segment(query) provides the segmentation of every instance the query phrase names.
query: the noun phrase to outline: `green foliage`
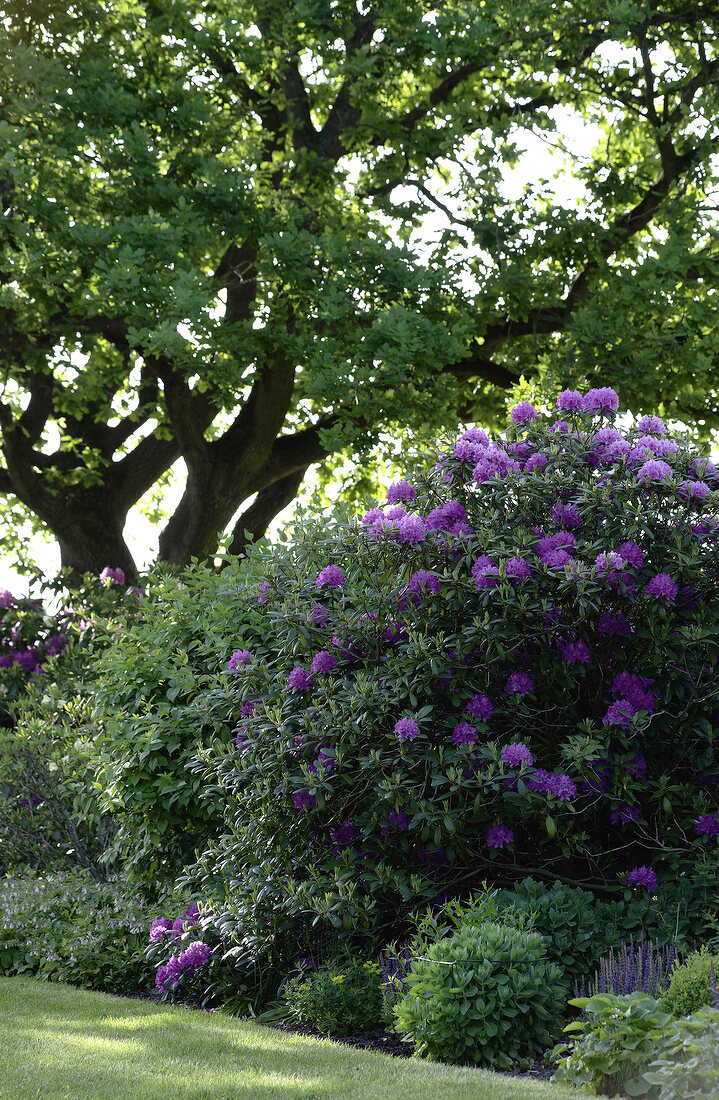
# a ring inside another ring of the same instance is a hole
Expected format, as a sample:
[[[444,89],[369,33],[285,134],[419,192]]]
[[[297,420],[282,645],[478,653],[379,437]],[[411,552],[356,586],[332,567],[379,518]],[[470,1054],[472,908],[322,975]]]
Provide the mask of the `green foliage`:
[[[546,937],[548,954],[564,971],[567,986],[571,989],[593,973],[603,955],[629,941],[652,940],[657,946],[672,945],[681,953],[689,952],[694,941],[710,932],[715,915],[711,911],[708,892],[703,891],[695,878],[662,883],[661,906],[648,894],[620,899],[596,896],[589,891],[556,881],[550,886],[528,877],[510,890],[502,890],[501,903],[531,914],[532,928]]]
[[[692,953],[682,964],[676,963],[672,972],[668,989],[663,998],[664,1007],[676,1017],[688,1016],[701,1008],[715,1004],[718,988],[716,983],[719,979],[719,956],[713,955],[704,944],[701,949]],[[714,989],[711,980],[712,968],[714,975]]]
[[[569,1024],[564,1030],[581,1033],[570,1049],[565,1043],[556,1047],[552,1056],[560,1059],[556,1074],[557,1080],[580,1086],[587,1085],[606,1095],[645,1096],[650,1088],[644,1074],[650,1061],[655,1057],[668,1036],[673,1019],[655,999],[642,992],[635,992],[625,996],[598,994],[588,998],[571,999],[570,1003],[584,1011],[584,1018]]]
[[[347,1035],[372,1028],[381,1020],[382,996],[380,984],[380,968],[376,963],[349,956],[321,965],[315,970],[305,970],[285,982],[282,992],[282,999],[289,1012],[289,1018],[299,1024],[308,1024],[321,1033],[332,1036]]]
[[[659,1054],[655,1056],[643,1078],[655,1088],[656,1100],[714,1100],[719,1093],[719,1010],[706,1008],[675,1022],[663,1043]]]
[[[92,658],[115,645],[126,625],[140,615],[141,591],[86,576],[82,585],[74,585],[63,574],[54,582],[42,582],[37,599],[13,600],[0,611],[9,667],[0,669],[0,684],[5,702],[11,700],[0,729],[0,869],[28,865],[46,869],[52,866],[85,866],[97,879],[106,875],[108,868],[102,858],[113,836],[114,824],[97,797],[97,758],[104,731],[92,712],[97,681],[92,670]]]
[[[154,971],[145,956],[148,925],[154,913],[145,900],[121,879],[103,883],[94,882],[87,873],[75,870],[43,875],[26,873],[1,879],[3,908],[0,918],[0,973],[7,976],[24,974],[110,992],[135,992],[146,989],[154,977]]]
[[[140,616],[120,633],[93,665],[94,719],[104,730],[97,763],[102,803],[117,821],[117,833],[109,855],[122,860],[124,866],[146,884],[174,882],[175,876],[219,827],[219,804],[199,777],[191,775],[190,765],[199,747],[216,737],[229,737],[235,710],[225,669],[231,652],[243,645],[261,646],[258,613],[247,610],[237,588],[253,576],[251,564],[234,560],[220,575],[200,564],[178,576],[165,569],[154,573]]]
[[[479,925],[467,924],[429,947],[425,956],[415,958],[406,979],[407,993],[394,1010],[397,1032],[414,1044],[416,1052],[431,1059],[455,1063],[472,1063],[502,1068],[541,1053],[555,1032],[561,991],[559,967],[547,960],[543,936],[487,921]]]
[[[713,300],[719,278],[712,196],[716,186],[716,17],[711,5],[660,8],[643,0],[558,5],[549,0],[428,5],[381,0],[366,9],[346,0],[328,6],[306,0],[165,4],[110,0],[99,6],[45,4],[30,21],[23,3],[9,4],[1,50],[0,186],[6,199],[0,285],[3,393],[2,490],[14,527],[28,513],[60,540],[64,561],[75,569],[132,563],[121,533],[128,508],[163,480],[181,454],[188,465],[187,491],[161,539],[160,556],[180,565],[212,554],[242,502],[261,495],[238,519],[237,536],[259,532],[293,494],[307,466],[340,453],[359,465],[388,429],[448,428],[459,414],[496,425],[508,390],[524,376],[556,387],[565,381],[610,376],[632,408],[653,400],[706,434],[718,424],[713,394],[718,349]],[[535,170],[539,147],[554,150],[545,171]]]

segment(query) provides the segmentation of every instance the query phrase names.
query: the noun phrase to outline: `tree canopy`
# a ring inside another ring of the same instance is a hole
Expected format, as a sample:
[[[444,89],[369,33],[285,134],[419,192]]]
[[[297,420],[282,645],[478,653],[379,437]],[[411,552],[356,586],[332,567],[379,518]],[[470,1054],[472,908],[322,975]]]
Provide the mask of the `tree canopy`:
[[[1,493],[7,517],[29,516],[58,539],[63,565],[78,571],[135,567],[122,534],[128,512],[182,458],[188,471],[180,502],[159,535],[159,557],[178,564],[211,556],[234,521],[231,549],[239,552],[295,496],[308,467],[340,453],[365,454],[382,430],[442,428],[460,419],[492,423],[521,376],[554,385],[600,378],[620,391],[623,403],[695,423],[704,434],[718,426],[716,293],[719,283],[716,202],[719,95],[719,15],[712,0],[527,0],[523,5],[492,0],[82,0],[61,5],[46,0],[10,0],[5,9],[0,82],[0,189],[3,205],[0,269]],[[563,152],[578,198],[534,172],[516,194],[507,194],[506,175],[538,138]],[[565,135],[581,122],[594,145],[576,152]]]

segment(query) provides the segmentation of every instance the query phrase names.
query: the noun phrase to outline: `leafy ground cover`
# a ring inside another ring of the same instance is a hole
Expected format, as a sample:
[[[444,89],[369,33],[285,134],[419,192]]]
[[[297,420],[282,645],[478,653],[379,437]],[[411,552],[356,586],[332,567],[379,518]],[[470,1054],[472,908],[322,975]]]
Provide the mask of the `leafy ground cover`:
[[[582,1095],[557,1085],[529,1083],[485,1071],[442,1066],[354,1050],[339,1044],[296,1036],[217,1013],[209,1014],[171,1006],[161,1006],[29,979],[0,979],[0,1049],[13,1052],[0,1077],[0,1096],[20,1100],[41,1095],[46,1099],[71,1096],[76,1100],[129,1098],[232,1098],[236,1100],[312,1100],[351,1097],[355,1100],[434,1100],[538,1100]]]

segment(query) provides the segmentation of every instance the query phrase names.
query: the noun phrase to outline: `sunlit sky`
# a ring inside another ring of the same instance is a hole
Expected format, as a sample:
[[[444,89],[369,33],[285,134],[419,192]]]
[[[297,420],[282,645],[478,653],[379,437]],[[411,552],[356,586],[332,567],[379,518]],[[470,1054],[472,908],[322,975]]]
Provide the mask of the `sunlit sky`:
[[[560,205],[583,204],[584,185],[571,175],[571,160],[585,157],[602,136],[599,128],[566,111],[554,110],[558,134],[538,136],[524,131],[521,141],[524,152],[516,165],[507,175],[504,182],[504,194],[510,200],[519,198],[525,185],[536,182],[541,176],[549,179],[557,201]],[[138,567],[145,568],[151,564],[157,552],[158,530],[135,508],[130,511],[124,534]],[[30,543],[35,558],[46,575],[52,576],[59,570],[60,558],[57,546],[36,536]],[[16,596],[27,592],[27,581],[15,572],[11,558],[0,559],[0,587],[9,588]],[[446,217],[440,211],[427,216],[418,245],[429,245],[433,238],[446,224]],[[165,507],[170,513],[181,494],[184,468],[181,461],[176,465],[177,475],[174,486],[164,497]],[[270,533],[291,517],[294,503],[274,519]],[[304,483],[312,482],[311,470]],[[245,501],[241,512],[250,503]]]

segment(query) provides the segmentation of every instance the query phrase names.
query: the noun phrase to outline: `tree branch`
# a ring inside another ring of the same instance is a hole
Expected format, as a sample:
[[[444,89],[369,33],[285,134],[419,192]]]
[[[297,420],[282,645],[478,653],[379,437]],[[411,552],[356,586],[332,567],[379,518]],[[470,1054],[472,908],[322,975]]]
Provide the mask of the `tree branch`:
[[[233,536],[228,548],[229,553],[236,556],[242,555],[251,541],[256,541],[265,534],[270,523],[283,509],[295,499],[307,467],[301,468],[270,484],[259,492],[253,502],[240,516],[233,529]]]

